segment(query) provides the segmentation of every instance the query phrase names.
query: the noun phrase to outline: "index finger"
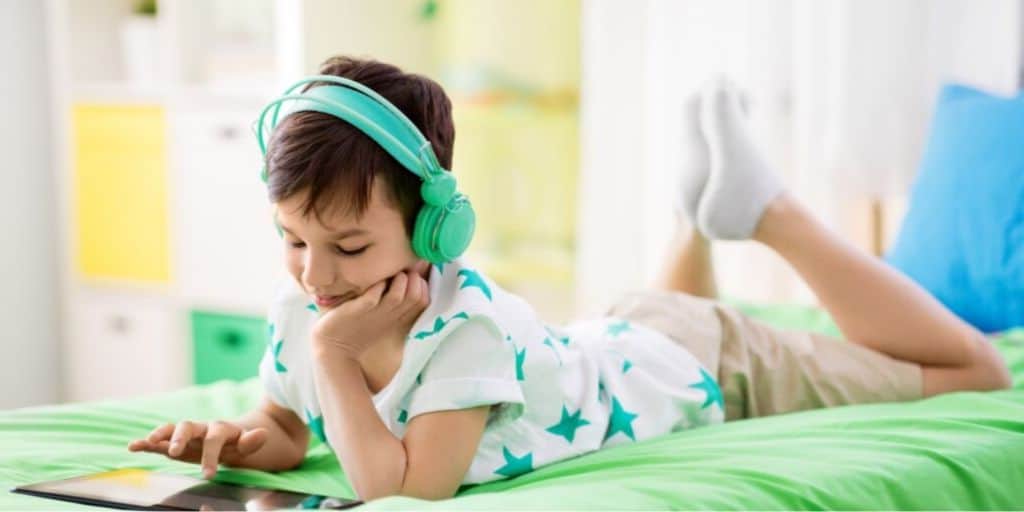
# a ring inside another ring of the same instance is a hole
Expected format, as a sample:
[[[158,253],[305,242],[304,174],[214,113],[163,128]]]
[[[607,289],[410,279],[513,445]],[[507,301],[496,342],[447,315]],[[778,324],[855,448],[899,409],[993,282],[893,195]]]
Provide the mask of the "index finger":
[[[370,309],[376,306],[380,300],[386,285],[388,284],[389,279],[384,279],[371,286],[366,292],[351,301],[357,308],[359,310]]]
[[[406,297],[408,284],[411,278],[408,272],[402,271],[391,278],[390,289],[382,296],[381,301],[390,308],[396,308],[402,305]]]
[[[225,443],[235,442],[238,438],[240,433],[240,429],[221,421],[215,421],[208,425],[207,433],[204,440],[201,458],[201,464],[203,475],[208,478],[213,477],[216,473],[220,457],[221,451]]]

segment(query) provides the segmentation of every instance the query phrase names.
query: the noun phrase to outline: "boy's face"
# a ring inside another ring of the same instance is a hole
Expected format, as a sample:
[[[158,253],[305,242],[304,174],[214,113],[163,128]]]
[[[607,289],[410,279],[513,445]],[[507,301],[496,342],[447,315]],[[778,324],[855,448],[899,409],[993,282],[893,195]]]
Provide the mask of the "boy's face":
[[[354,215],[346,215],[339,211],[325,211],[322,215],[323,226],[314,215],[304,218],[301,211],[307,192],[303,191],[275,204],[279,223],[284,231],[284,244],[286,265],[290,274],[311,298],[341,297],[331,305],[317,305],[321,309],[332,308],[363,293],[373,285],[411,267],[420,260],[413,251],[400,211],[388,201],[387,192],[381,180],[375,180],[368,208],[357,222]]]

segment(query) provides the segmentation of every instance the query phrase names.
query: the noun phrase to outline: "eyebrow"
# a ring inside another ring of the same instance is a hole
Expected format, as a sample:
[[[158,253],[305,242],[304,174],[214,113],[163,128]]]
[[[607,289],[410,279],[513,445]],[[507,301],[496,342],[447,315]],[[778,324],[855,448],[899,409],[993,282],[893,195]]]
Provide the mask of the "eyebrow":
[[[331,233],[334,240],[340,240],[348,237],[365,234],[369,232],[360,228],[352,228],[352,229]],[[286,232],[292,235],[298,237],[294,233],[283,224],[279,223],[280,227]]]

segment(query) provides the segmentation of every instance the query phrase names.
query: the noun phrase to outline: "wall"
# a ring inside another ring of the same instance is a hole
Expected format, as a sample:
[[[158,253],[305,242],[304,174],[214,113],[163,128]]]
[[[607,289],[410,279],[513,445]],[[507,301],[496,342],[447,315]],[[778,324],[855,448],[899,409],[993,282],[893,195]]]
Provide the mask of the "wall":
[[[0,409],[55,402],[60,384],[57,345],[57,268],[55,254],[56,227],[54,211],[55,200],[49,138],[51,122],[48,99],[47,58],[45,36],[44,3],[32,0],[5,0],[0,3],[0,62],[4,62],[4,72],[0,74],[0,97],[4,98],[4,123],[0,124],[0,153],[4,160],[0,178],[0,228],[4,241],[0,256],[0,349],[4,363],[0,375]]]
[[[593,0],[583,3],[583,84],[581,94],[581,195],[577,294],[582,312],[596,312],[624,290],[648,285],[664,264],[675,223],[670,206],[675,195],[674,176],[681,160],[682,103],[686,96],[713,74],[724,73],[734,78],[748,94],[751,134],[795,195],[810,206],[829,228],[866,250],[871,249],[870,208],[874,201],[885,203],[883,234],[890,237],[902,214],[899,207],[913,181],[934,98],[942,81],[955,80],[1006,93],[1016,87],[1021,64],[1022,0],[905,0],[897,3],[880,0],[642,0],[631,2]],[[814,297],[792,269],[771,251],[756,243],[715,243],[714,258],[721,295],[758,301],[814,302]]]

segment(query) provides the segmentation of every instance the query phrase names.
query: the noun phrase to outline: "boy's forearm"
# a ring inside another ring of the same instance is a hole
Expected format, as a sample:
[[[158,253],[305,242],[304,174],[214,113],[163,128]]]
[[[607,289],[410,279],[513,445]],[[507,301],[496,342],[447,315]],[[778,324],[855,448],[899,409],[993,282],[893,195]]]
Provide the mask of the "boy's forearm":
[[[358,362],[353,359],[335,354],[321,353],[314,355],[314,379],[328,437],[354,489],[361,499],[367,500],[401,493],[407,464],[405,447],[401,440],[394,436],[380,418],[373,404]]]
[[[294,435],[286,430],[271,416],[261,409],[256,409],[234,421],[245,430],[261,427],[268,431],[266,442],[260,449],[246,457],[236,464],[230,465],[235,467],[253,469],[275,471],[289,470],[301,464],[305,456],[306,447],[297,445]]]

